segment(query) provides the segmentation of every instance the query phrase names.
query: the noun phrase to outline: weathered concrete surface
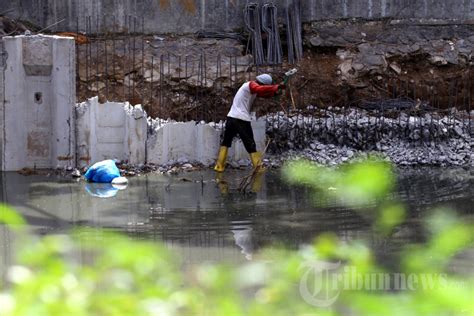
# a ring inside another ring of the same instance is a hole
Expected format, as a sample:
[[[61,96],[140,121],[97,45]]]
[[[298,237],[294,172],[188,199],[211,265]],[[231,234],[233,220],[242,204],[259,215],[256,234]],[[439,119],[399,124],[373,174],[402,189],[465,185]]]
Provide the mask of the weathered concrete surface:
[[[3,138],[4,145],[2,170],[18,170],[26,167],[33,168],[50,168],[58,166],[74,166],[75,162],[74,127],[74,118],[73,107],[75,103],[75,44],[72,38],[48,36],[20,36],[18,37],[7,37],[3,39],[8,58],[6,64],[4,88],[4,101],[0,105],[4,112],[2,119],[3,123]]]
[[[160,165],[189,162],[195,162],[207,165],[211,165],[215,163],[220,144],[221,129],[209,124],[203,124],[192,121],[190,122],[170,122],[153,128],[148,137],[147,144],[147,162]],[[235,139],[228,155],[228,162],[236,164],[249,164],[249,156],[244,147],[240,139]],[[261,120],[252,122],[253,131],[258,150],[263,150],[265,145],[265,121]]]
[[[173,1],[163,0],[117,0],[113,1],[97,0],[0,0],[0,8],[14,8],[14,12],[9,14],[36,23],[42,27],[46,27],[64,19],[64,21],[51,29],[56,30],[76,31],[78,22],[81,30],[85,30],[85,21],[87,16],[100,17],[99,29],[106,27],[133,31],[134,23],[129,21],[128,16],[137,16],[139,26],[143,16],[145,27],[145,32],[154,33],[186,33],[193,32],[203,29],[235,29],[244,27],[243,16],[243,9],[247,1],[241,0],[177,0]],[[424,18],[469,20],[474,18],[474,0],[319,0],[302,0],[302,12],[304,21],[310,21],[331,19],[360,18],[374,19],[383,18]],[[277,0],[272,1],[281,8],[285,6],[288,0]],[[280,8],[279,13],[283,17],[284,10]],[[94,22],[93,31],[98,27]],[[255,2],[263,3],[268,2],[260,0]]]
[[[128,162],[134,165],[149,163],[161,165],[190,162],[208,165],[214,164],[219,147],[222,129],[213,124],[206,124],[194,122],[171,122],[149,119],[139,105],[133,107],[128,103],[109,102],[100,104],[97,97],[76,105],[76,147],[78,166],[83,167],[105,159],[115,159]],[[228,162],[236,164],[249,164],[249,157],[240,139],[235,139],[232,147],[229,151]],[[262,120],[252,122],[257,149],[261,151],[265,148],[265,132],[266,122]]]
[[[4,87],[5,89],[4,80],[4,73],[6,65],[6,59],[7,57],[6,52],[4,49],[4,42],[0,39],[0,170],[3,170],[4,150],[4,105],[3,107],[4,101]]]
[[[145,146],[147,134],[147,121],[146,114],[139,105],[133,107],[128,103],[121,103],[109,102],[102,104],[99,103],[98,98],[93,98],[76,106],[76,133],[78,165],[80,167],[86,166],[105,159],[116,159],[128,162],[132,164],[144,164],[146,160],[146,156]]]
[[[162,165],[172,161],[193,162],[201,162],[205,164],[210,164],[215,157],[219,144],[219,132],[208,125],[200,124],[193,121],[189,122],[179,122],[166,124],[153,131],[149,136],[147,143],[148,162]]]

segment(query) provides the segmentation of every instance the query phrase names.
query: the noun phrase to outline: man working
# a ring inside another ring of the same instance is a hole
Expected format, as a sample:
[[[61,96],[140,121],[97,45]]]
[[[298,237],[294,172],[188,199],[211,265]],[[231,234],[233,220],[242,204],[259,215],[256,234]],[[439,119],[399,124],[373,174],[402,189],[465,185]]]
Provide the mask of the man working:
[[[231,146],[234,137],[239,135],[247,151],[250,155],[251,161],[254,168],[261,166],[262,162],[262,154],[257,152],[253,132],[251,125],[251,118],[250,114],[251,108],[257,96],[267,98],[273,97],[277,93],[279,89],[284,89],[286,85],[280,84],[272,85],[273,81],[271,76],[267,74],[258,75],[255,81],[245,82],[238,91],[234,98],[232,106],[227,116],[223,142],[222,142],[214,170],[218,172],[223,172],[225,168],[228,150]]]

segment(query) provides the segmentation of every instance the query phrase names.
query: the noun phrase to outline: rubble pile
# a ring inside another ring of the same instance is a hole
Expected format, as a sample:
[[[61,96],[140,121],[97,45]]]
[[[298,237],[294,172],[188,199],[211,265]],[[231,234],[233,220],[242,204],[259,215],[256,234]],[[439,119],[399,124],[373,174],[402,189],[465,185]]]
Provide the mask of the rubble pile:
[[[361,153],[378,152],[396,164],[401,165],[473,165],[472,140],[468,119],[458,119],[463,114],[454,109],[447,116],[435,113],[426,113],[420,116],[415,116],[402,112],[397,117],[389,116],[376,116],[366,110],[353,108],[345,111],[336,108],[325,111],[318,117],[305,115],[298,113],[287,115],[281,112],[267,116],[267,135],[273,140],[269,148],[270,159],[269,163],[274,166],[278,166],[284,161],[295,156],[302,156],[319,163],[333,165],[342,163]]]

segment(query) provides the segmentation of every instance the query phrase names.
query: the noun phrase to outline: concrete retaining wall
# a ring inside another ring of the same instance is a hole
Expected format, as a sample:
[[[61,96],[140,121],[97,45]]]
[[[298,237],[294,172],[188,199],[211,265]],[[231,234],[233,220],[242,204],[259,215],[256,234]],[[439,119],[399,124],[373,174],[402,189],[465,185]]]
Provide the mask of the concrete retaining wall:
[[[128,103],[109,102],[100,104],[97,97],[76,105],[76,135],[78,166],[83,167],[105,159],[116,159],[128,162],[135,165],[149,163],[161,165],[190,162],[211,165],[215,163],[220,142],[221,130],[210,124],[204,124],[193,122],[171,122],[163,123],[157,126],[146,115],[140,105],[133,107]],[[236,138],[230,151],[228,161],[237,164],[246,164],[250,163],[248,154],[240,140]],[[265,120],[260,120],[252,122],[257,149],[263,151],[265,144]]]
[[[72,38],[48,36],[20,36],[18,37],[7,37],[3,39],[8,58],[6,64],[4,83],[4,99],[0,106],[4,112],[2,117],[3,133],[2,137],[3,143],[2,170],[17,170],[25,167],[50,168],[58,166],[73,166],[75,161],[74,123],[75,85],[75,44]]]
[[[9,7],[15,10],[8,15],[33,22],[44,28],[64,19],[51,30],[76,31],[79,23],[79,30],[85,31],[86,16],[100,17],[99,29],[107,25],[109,29],[120,30],[133,30],[134,26],[128,19],[128,15],[137,16],[139,26],[143,18],[146,33],[189,33],[204,29],[234,29],[243,27],[243,9],[248,1],[240,0],[118,0],[111,1],[95,0],[0,0],[0,8],[7,10]],[[317,0],[301,0],[304,21],[312,21],[328,19],[357,18],[377,19],[386,17],[391,18],[412,18],[474,20],[474,0]],[[281,8],[291,1],[286,0],[273,0]],[[267,3],[271,1],[257,0],[253,2]],[[93,31],[98,27],[95,21],[92,26]],[[283,16],[283,9],[280,9],[280,15]]]
[[[161,165],[176,162],[197,162],[206,165],[210,165],[214,164],[219,149],[221,130],[215,128],[209,124],[202,124],[193,121],[189,122],[175,122],[169,123],[154,129],[148,138],[147,145],[147,162]],[[249,156],[244,147],[240,139],[235,139],[228,156],[228,161],[237,164],[249,164]],[[257,150],[263,150],[265,145],[265,120],[252,121],[255,139],[257,146]]]
[[[138,106],[133,107],[128,103],[122,103],[108,102],[104,104],[100,104],[97,97],[89,100],[76,106],[76,133],[78,166],[82,167],[106,159],[115,159],[127,161],[132,164],[144,164],[146,159],[145,145],[147,134],[147,122],[146,113]]]

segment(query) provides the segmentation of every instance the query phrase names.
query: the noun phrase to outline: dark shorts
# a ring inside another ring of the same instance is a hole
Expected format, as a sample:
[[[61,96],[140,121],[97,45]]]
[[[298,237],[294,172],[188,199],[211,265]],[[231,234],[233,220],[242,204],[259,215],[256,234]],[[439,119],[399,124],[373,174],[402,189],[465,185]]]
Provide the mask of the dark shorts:
[[[221,146],[231,147],[233,139],[238,135],[242,141],[248,153],[252,153],[256,152],[256,146],[254,138],[253,131],[251,126],[251,122],[229,117],[228,116],[225,127],[224,138]]]

